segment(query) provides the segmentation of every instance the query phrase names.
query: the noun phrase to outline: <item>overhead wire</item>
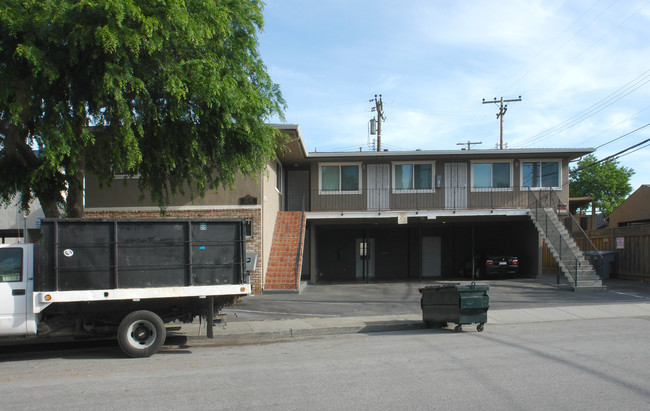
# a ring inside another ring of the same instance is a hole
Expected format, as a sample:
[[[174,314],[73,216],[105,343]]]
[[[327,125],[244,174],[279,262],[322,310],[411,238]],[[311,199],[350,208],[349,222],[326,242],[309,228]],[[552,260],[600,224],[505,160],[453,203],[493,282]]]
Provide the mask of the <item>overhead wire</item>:
[[[616,127],[635,117],[646,110],[650,108],[650,105],[627,117],[621,121],[602,131],[578,143],[577,146],[593,140],[599,136]],[[602,145],[606,145],[621,138],[625,136],[624,135],[609,141]]]
[[[548,75],[532,85],[521,94],[527,93],[534,88],[539,84],[560,71],[570,63],[574,61],[580,57],[584,54],[590,49],[597,44],[601,43],[603,39],[610,35],[612,31],[626,22],[630,19],[637,14],[650,3],[650,0],[635,11],[610,29],[598,39],[594,41],[588,46],[584,48],[581,52],[576,55],[570,60],[560,67]],[[612,3],[606,10],[610,8],[614,4]],[[599,15],[603,13],[601,12]]]
[[[599,0],[590,7],[577,18],[570,23],[562,32],[557,35],[542,49],[518,70],[507,78],[512,80],[515,74],[522,71],[533,62],[548,49],[559,39],[581,20],[601,2],[601,0]],[[567,43],[577,36],[581,32],[584,30],[584,26],[583,29],[576,32],[560,45],[551,52],[542,60],[524,73],[508,83],[506,83],[507,80],[503,82],[499,85],[498,89],[502,89],[505,84],[513,85],[517,83],[528,75],[534,70],[564,47]],[[590,23],[601,15],[613,5],[618,0],[614,0],[612,3],[591,19],[587,24]]]
[[[650,122],[634,130],[624,134],[620,136],[600,145],[596,147],[596,150],[604,146],[619,140],[638,131],[639,131],[649,126],[650,126]]]
[[[630,150],[634,148],[638,147],[649,142],[650,142],[650,138],[647,139],[630,147],[629,147],[614,154],[606,157],[602,159],[587,165],[571,171],[576,172],[577,172],[593,166],[606,161],[616,158],[621,157],[621,154],[625,153]],[[643,147],[642,147],[638,149],[645,148]]]
[[[650,82],[650,69],[649,69],[607,96],[587,108],[555,126],[535,135],[529,139],[527,143],[521,144],[522,148],[537,142],[545,140],[552,136],[568,129],[580,123],[590,117],[598,113]]]

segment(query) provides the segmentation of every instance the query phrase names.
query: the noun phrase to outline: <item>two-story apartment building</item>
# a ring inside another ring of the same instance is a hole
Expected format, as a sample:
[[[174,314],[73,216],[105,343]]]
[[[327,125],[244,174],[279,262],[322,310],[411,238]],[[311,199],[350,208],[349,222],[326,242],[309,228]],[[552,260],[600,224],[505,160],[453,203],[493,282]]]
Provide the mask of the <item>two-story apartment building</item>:
[[[518,255],[522,274],[533,277],[541,273],[541,249],[545,234],[529,210],[541,206],[553,208],[559,203],[568,204],[568,165],[571,160],[589,153],[594,149],[552,149],[369,151],[325,153],[307,151],[298,125],[277,125],[278,129],[290,137],[288,145],[257,179],[238,178],[234,190],[213,193],[201,199],[175,198],[166,211],[166,217],[220,218],[245,218],[249,223],[247,250],[258,253],[257,266],[251,277],[254,292],[276,289],[299,289],[301,279],[317,283],[321,281],[420,280],[458,277],[460,266],[482,252]],[[137,181],[127,180],[101,191],[90,176],[86,182],[86,217],[156,217],[160,212],[137,190]]]

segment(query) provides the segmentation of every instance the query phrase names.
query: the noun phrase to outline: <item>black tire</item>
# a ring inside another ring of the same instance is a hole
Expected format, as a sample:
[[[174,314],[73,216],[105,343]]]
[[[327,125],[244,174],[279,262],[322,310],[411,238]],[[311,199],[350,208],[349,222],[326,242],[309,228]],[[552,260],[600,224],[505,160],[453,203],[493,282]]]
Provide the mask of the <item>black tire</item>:
[[[483,323],[479,323],[477,326],[477,330],[478,332],[482,332],[484,329],[484,325]]]
[[[120,324],[117,337],[119,345],[123,352],[131,357],[138,358],[148,357],[159,351],[165,341],[166,335],[166,330],[163,322],[159,316],[152,312],[143,310],[130,313],[124,318]]]
[[[456,325],[455,329],[454,327],[455,332],[462,332],[462,325],[458,324],[459,325]]]

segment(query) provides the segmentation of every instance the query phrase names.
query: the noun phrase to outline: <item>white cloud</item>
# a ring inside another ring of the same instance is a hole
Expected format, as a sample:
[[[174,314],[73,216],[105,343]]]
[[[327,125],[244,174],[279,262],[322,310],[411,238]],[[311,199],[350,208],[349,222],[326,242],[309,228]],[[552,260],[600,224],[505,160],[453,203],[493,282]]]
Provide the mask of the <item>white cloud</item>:
[[[628,95],[597,112],[593,108],[583,120],[554,134],[548,133],[614,93],[650,68],[650,8],[645,0],[614,2],[531,0],[451,2],[411,1],[398,3],[393,1],[299,1],[277,0],[266,5],[266,31],[261,35],[262,53],[274,81],[280,84],[289,106],[287,121],[301,126],[308,148],[357,150],[367,141],[367,122],[372,116],[370,99],[376,94],[382,94],[387,117],[382,140],[386,146],[409,149],[454,149],[459,141],[484,141],[482,148],[491,148],[498,140],[499,125],[494,104],[481,104],[481,99],[522,97],[523,101],[510,104],[504,120],[504,137],[511,147],[521,144],[536,147],[569,147],[601,144],[647,122],[647,111],[627,119],[650,105],[650,84],[642,85]],[[650,181],[650,165],[639,162],[648,157],[649,149],[622,158],[637,170],[637,177]],[[636,135],[611,145],[612,151],[622,149],[643,139]]]

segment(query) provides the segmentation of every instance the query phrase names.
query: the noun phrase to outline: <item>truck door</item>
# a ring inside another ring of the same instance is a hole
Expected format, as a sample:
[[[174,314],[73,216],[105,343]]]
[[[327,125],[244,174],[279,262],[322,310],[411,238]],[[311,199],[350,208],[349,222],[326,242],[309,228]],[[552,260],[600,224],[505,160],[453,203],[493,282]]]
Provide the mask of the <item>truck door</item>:
[[[25,254],[23,248],[15,246],[2,246],[0,249],[0,335],[25,335],[27,331],[27,296],[32,294],[27,292],[27,276],[23,270],[25,266],[24,262]]]

